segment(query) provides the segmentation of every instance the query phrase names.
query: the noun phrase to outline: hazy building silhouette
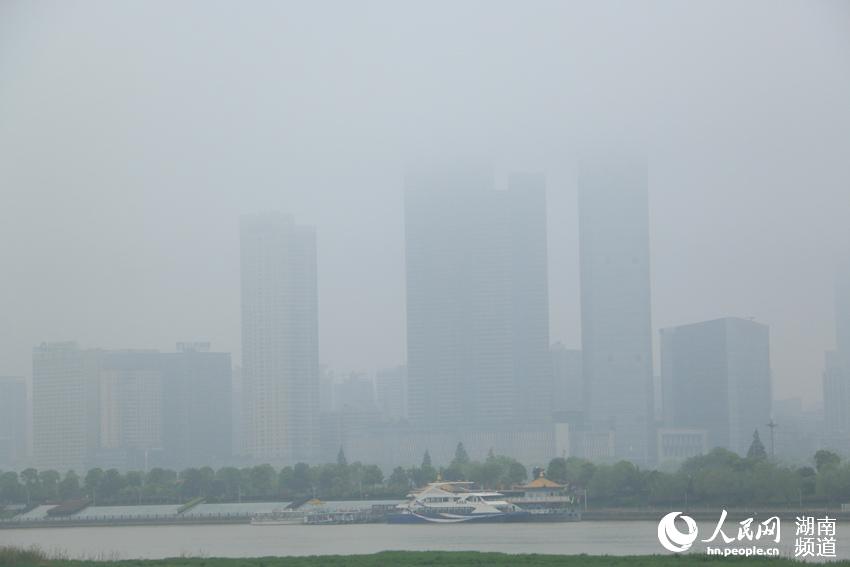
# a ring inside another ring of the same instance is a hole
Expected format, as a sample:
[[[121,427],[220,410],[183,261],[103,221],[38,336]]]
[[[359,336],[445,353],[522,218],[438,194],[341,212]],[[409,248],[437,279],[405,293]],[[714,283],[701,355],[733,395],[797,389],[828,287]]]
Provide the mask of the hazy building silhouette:
[[[844,262],[837,266],[835,280],[835,324],[836,350],[825,352],[825,364],[823,376],[823,389],[825,432],[825,445],[846,454],[850,447],[850,262]]]
[[[95,458],[95,464],[120,468],[139,466],[141,461],[137,457],[152,449],[161,449],[163,442],[163,376],[159,351],[128,351],[94,351],[99,358],[98,386],[99,390],[99,440]]]
[[[179,468],[204,465],[220,466],[229,462],[233,453],[233,418],[231,357],[229,353],[210,352],[210,343],[177,343],[177,353],[160,353],[163,388],[163,459],[172,466]]]
[[[551,346],[550,351],[552,370],[551,401],[552,411],[562,419],[572,420],[582,412],[584,406],[583,397],[582,351],[577,349],[569,349],[559,342]]]
[[[231,400],[232,437],[233,455],[242,457],[246,454],[245,439],[244,435],[246,415],[245,407],[246,403],[243,394],[242,368],[238,365],[232,365],[231,386],[232,397]]]
[[[319,380],[320,384],[319,388],[320,408],[320,413],[327,413],[333,411],[333,388],[335,381],[335,376],[334,371],[325,365],[320,365],[320,376]]]
[[[99,355],[97,351],[82,350],[73,342],[45,343],[33,349],[33,372],[32,385],[33,407],[33,463],[38,469],[73,470],[80,472],[87,468],[99,444]]]
[[[511,175],[508,191],[496,191],[490,169],[459,166],[411,170],[406,177],[405,213],[407,288],[408,407],[410,421],[422,427],[473,427],[477,425],[549,419],[548,302],[547,287],[545,189],[541,175]]]
[[[374,383],[372,379],[364,374],[351,372],[347,377],[335,382],[332,387],[333,405],[333,410],[338,411],[346,407],[352,408],[363,411],[377,412],[377,408]]]
[[[508,187],[505,193],[510,223],[510,267],[512,350],[514,368],[513,383],[517,398],[516,412],[517,419],[527,422],[549,422],[552,413],[551,366],[549,351],[549,311],[546,182],[544,175],[539,173],[511,173],[508,177]]]
[[[766,424],[770,421],[772,397],[768,326],[750,320],[737,318],[725,318],[715,320],[662,329],[662,380],[670,385],[666,390],[673,397],[664,399],[664,404],[670,407],[673,427],[706,430],[708,447],[722,447],[745,455],[751,442],[754,430],[760,429],[763,439],[768,440]]]
[[[28,399],[26,381],[20,377],[0,377],[0,467],[19,468],[26,461],[28,448]]]
[[[708,448],[707,443],[707,432],[703,429],[687,429],[665,428],[661,427],[656,432],[656,450],[657,460],[660,465],[667,465],[679,463],[690,458],[707,453]]]
[[[824,408],[825,432],[829,437],[842,436],[850,432],[850,413],[847,376],[841,355],[838,351],[826,351],[825,356],[825,367],[823,375],[823,392]]]
[[[79,349],[75,343],[48,343],[36,348],[33,353],[33,443],[35,464],[41,468],[82,471],[93,466],[123,469],[141,469],[150,466],[182,467],[226,464],[232,457],[230,354],[205,352],[197,343],[180,343],[178,353],[164,353],[154,350],[123,350]]]
[[[194,466],[227,464],[232,458],[232,415],[231,362],[229,353],[209,352],[210,343],[177,343],[177,352],[165,353],[154,350],[95,351],[99,357],[99,440],[93,464],[104,467],[126,468],[143,468],[152,465],[182,468]]]
[[[850,366],[850,258],[840,263],[836,271],[835,294],[836,347],[836,349],[842,358],[842,362],[845,367]]]
[[[397,367],[379,370],[376,374],[375,385],[376,401],[382,417],[393,421],[407,418],[407,367],[403,365]]]
[[[609,457],[645,463],[652,459],[651,431],[654,413],[653,402],[647,169],[645,162],[618,160],[586,160],[579,165],[579,205],[582,341],[586,434],[593,439],[594,452],[598,457],[602,447],[613,446],[613,453]]]
[[[804,409],[803,400],[798,397],[777,400],[773,400],[772,407],[773,420],[778,425],[774,430],[774,437],[775,453],[778,458],[808,463],[819,447],[818,442],[823,435],[823,418],[822,413],[816,409]],[[770,450],[770,437],[769,433],[762,438],[768,450]]]
[[[244,215],[241,220],[241,268],[243,385],[247,411],[249,415],[246,442],[250,456],[257,460],[281,464],[293,464],[299,461],[315,461],[318,444],[319,394],[317,282],[316,261],[316,236],[314,228],[295,224],[291,217],[278,214]]]

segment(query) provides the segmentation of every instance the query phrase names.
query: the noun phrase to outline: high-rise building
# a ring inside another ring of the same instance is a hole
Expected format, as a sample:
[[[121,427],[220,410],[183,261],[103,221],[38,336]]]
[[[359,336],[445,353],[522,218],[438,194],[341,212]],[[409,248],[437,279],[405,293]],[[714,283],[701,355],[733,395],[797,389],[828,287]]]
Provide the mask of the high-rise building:
[[[546,178],[540,173],[513,173],[508,176],[508,187],[505,197],[507,202],[510,231],[510,253],[511,323],[514,372],[513,388],[517,397],[516,413],[519,420],[529,423],[549,421],[553,410],[551,402],[551,364],[549,352],[549,313]]]
[[[245,215],[241,220],[241,287],[242,307],[243,383],[248,419],[246,437],[248,452],[253,459],[280,464],[293,464],[300,461],[313,462],[317,454],[319,426],[319,386],[316,234],[314,228],[295,224],[291,217],[278,214]]]
[[[562,420],[572,421],[583,412],[583,391],[582,354],[581,350],[566,348],[562,343],[556,343],[550,348],[552,369],[552,385],[550,389],[552,410]]]
[[[418,426],[443,428],[549,420],[548,299],[546,256],[545,184],[541,175],[511,175],[507,191],[496,191],[490,169],[457,165],[409,171],[406,180],[405,217],[406,229],[408,388],[408,411],[411,422]]]
[[[822,414],[818,409],[804,409],[802,399],[798,397],[786,399],[774,399],[772,405],[772,412],[773,420],[777,426],[773,432],[773,443],[776,457],[799,462],[807,462],[819,448],[818,441],[823,437]],[[769,452],[771,440],[769,434],[761,438]]]
[[[177,353],[160,353],[163,391],[163,437],[162,441],[163,459],[171,466],[178,468],[203,465],[220,466],[228,463],[233,453],[233,436],[232,369],[230,353],[210,352],[210,344],[205,342],[177,342]]]
[[[161,448],[163,440],[163,378],[160,366],[160,353],[156,351],[101,351],[99,377],[99,410],[100,418],[99,447],[101,455],[111,451],[113,456],[109,462],[121,462],[127,466],[131,465],[130,456],[147,450]],[[123,458],[115,458],[116,453],[123,453]]]
[[[825,430],[829,436],[844,436],[850,432],[850,397],[847,376],[842,358],[838,351],[826,351],[825,356],[825,367],[823,375],[823,390]]]
[[[708,448],[721,447],[746,455],[756,428],[766,440],[766,425],[770,422],[772,394],[768,326],[750,320],[737,318],[724,318],[715,320],[679,326],[662,330],[662,369],[671,399],[664,398],[665,408],[669,405],[673,427],[706,430]]]
[[[7,467],[20,467],[25,461],[27,457],[28,441],[28,403],[27,388],[25,380],[19,377],[0,377],[0,468]]]
[[[94,465],[122,468],[140,468],[156,464],[176,468],[206,465],[220,466],[229,462],[233,453],[232,440],[232,419],[231,362],[229,353],[210,352],[210,343],[177,343],[177,353],[164,353],[154,350],[131,350],[99,351],[100,423],[100,437]]]
[[[231,458],[231,406],[230,355],[226,353],[210,353],[208,343],[180,343],[177,353],[164,353],[154,350],[119,350],[79,349],[75,343],[49,343],[36,348],[33,354],[33,443],[35,464],[41,468],[83,471],[93,466],[124,469],[158,466],[181,467],[226,464]]]
[[[845,440],[850,432],[850,262],[843,262],[837,266],[835,280],[835,318],[836,350],[826,352],[823,379],[823,391],[826,443],[830,448],[844,450],[848,444]]]
[[[407,418],[407,369],[404,365],[377,371],[375,383],[376,402],[383,417],[393,421]]]
[[[850,367],[850,258],[840,263],[836,271],[835,300],[836,338],[836,350],[842,358],[842,364],[846,367]]]
[[[82,350],[73,342],[45,343],[33,349],[33,376],[32,380],[33,412],[33,461],[37,468],[63,471],[70,469],[80,472],[86,469],[99,445],[99,371],[100,357],[97,351]]]
[[[244,435],[246,414],[245,409],[245,401],[243,395],[242,368],[238,365],[232,365],[232,372],[231,388],[232,396],[231,402],[232,436],[232,455],[241,457],[246,454]]]
[[[585,426],[588,437],[613,438],[613,453],[606,456],[645,464],[653,459],[653,391],[647,171],[644,161],[612,160],[586,160],[579,165],[579,210],[583,370],[584,380]]]

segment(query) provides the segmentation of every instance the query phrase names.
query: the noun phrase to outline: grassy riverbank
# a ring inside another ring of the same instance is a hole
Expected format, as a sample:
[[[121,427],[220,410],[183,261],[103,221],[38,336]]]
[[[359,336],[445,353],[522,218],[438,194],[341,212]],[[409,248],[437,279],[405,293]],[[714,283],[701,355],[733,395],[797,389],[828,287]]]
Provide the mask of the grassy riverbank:
[[[429,566],[433,567],[452,566],[464,567],[469,566],[592,567],[683,567],[713,565],[760,566],[765,565],[795,566],[799,567],[802,563],[786,559],[719,558],[696,554],[676,556],[670,555],[641,556],[533,555],[513,555],[497,553],[463,552],[385,552],[369,555],[244,558],[240,559],[185,557],[159,560],[71,560],[47,556],[43,551],[0,548],[0,567],[78,567],[95,564],[99,567],[153,567],[158,566],[199,567],[342,567]],[[829,564],[850,566],[850,560]]]

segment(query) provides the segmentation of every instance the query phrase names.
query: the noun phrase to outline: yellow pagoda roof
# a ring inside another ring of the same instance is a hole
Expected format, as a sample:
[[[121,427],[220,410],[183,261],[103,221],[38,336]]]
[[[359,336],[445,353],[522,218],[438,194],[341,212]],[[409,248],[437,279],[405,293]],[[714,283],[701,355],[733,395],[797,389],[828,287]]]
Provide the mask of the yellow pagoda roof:
[[[540,476],[529,483],[521,487],[524,488],[564,488],[564,486],[553,481],[552,481],[545,477],[543,472],[541,470]]]

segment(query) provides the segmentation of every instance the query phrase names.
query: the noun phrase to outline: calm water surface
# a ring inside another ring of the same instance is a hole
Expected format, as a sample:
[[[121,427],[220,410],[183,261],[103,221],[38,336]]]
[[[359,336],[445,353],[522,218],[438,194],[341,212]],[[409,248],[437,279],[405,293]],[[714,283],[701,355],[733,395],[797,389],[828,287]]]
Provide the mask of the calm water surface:
[[[569,554],[655,554],[664,552],[656,538],[657,523],[649,521],[605,522],[545,523],[454,525],[395,525],[377,524],[330,526],[272,526],[226,525],[54,528],[0,530],[0,545],[39,546],[49,551],[57,550],[78,558],[162,558],[182,555],[232,557],[331,554],[366,554],[386,550],[470,550],[512,553]],[[838,556],[850,559],[850,523],[840,523],[837,529]],[[793,553],[794,525],[784,522],[780,548],[785,555]],[[700,534],[713,532],[714,524],[700,522]],[[694,551],[702,553],[704,549],[698,542]],[[735,533],[730,525],[727,533]]]

